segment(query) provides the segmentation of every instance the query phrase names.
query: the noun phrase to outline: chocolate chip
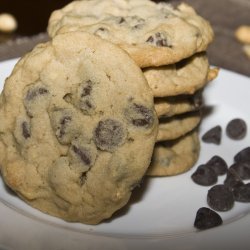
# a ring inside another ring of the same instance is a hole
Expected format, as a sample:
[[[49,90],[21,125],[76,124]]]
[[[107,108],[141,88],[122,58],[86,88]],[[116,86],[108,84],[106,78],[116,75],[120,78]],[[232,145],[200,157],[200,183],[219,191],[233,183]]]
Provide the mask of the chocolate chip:
[[[233,194],[230,190],[226,185],[219,184],[214,186],[208,191],[207,198],[208,205],[215,210],[220,211],[227,211],[231,209],[233,207],[234,203],[234,199]]]
[[[81,84],[78,90],[78,94],[79,98],[78,106],[84,114],[89,115],[93,113],[96,107],[92,96],[91,95],[93,91],[94,82],[90,80],[87,80]]]
[[[77,132],[77,128],[73,117],[73,111],[70,109],[56,109],[50,113],[50,117],[52,128],[53,129],[58,140],[61,144],[69,144],[74,136]]]
[[[69,153],[70,163],[72,167],[76,171],[80,171],[81,173],[86,172],[90,169],[89,168],[93,166],[96,160],[97,156],[97,151],[96,147],[92,141],[91,139],[87,138],[82,134],[81,134],[72,139],[70,148]]]
[[[25,121],[23,122],[22,123],[22,133],[24,138],[27,139],[31,136],[30,128],[29,124]]]
[[[242,202],[250,202],[250,183],[245,184],[239,185],[238,186],[234,188],[233,193],[233,194],[235,201]]]
[[[126,136],[126,132],[124,127],[122,123],[119,121],[111,119],[105,119],[107,120],[100,121],[95,129],[93,133],[94,139],[94,141],[97,147],[102,150],[111,152],[115,150],[118,146],[121,146],[124,142]]]
[[[247,127],[246,123],[243,119],[237,118],[232,120],[227,124],[226,129],[226,133],[230,139],[238,140],[243,139],[246,135],[247,131]]]
[[[136,104],[132,104],[129,108],[125,110],[125,115],[127,120],[135,126],[138,127],[144,127],[148,128],[152,126],[154,122],[154,116],[153,111],[142,105]]]
[[[50,93],[47,87],[41,82],[36,82],[36,83],[29,85],[25,88],[25,92],[23,102],[28,115],[31,117],[33,117],[41,113],[42,112],[44,112],[48,105],[50,99]]]
[[[213,169],[214,171],[217,175],[223,175],[227,173],[228,167],[228,166],[224,159],[223,159],[219,156],[216,155],[212,157],[206,164],[209,168]]]
[[[81,97],[84,97],[90,95],[92,90],[92,86],[93,84],[91,80],[87,80],[83,86],[82,84],[82,90]]]
[[[60,123],[61,126],[59,128],[59,133],[58,137],[61,138],[65,135],[65,132],[66,128],[71,121],[72,121],[72,117],[70,116],[65,116],[61,118]]]
[[[212,210],[206,207],[203,207],[199,209],[197,211],[194,223],[194,227],[199,228],[197,229],[203,230],[215,227],[220,225],[223,223],[222,219],[219,214]]]
[[[29,89],[27,93],[25,98],[29,101],[32,100],[38,96],[45,95],[49,93],[49,92],[46,88],[42,87],[37,87],[36,89],[36,87],[32,89]]]
[[[75,154],[78,155],[78,156],[83,163],[88,166],[90,166],[92,162],[91,158],[91,154],[90,154],[89,150],[85,149],[86,148],[81,148],[77,147],[74,145],[72,145],[72,149]]]
[[[232,191],[233,191],[235,187],[239,185],[244,184],[242,180],[238,175],[234,169],[230,168],[229,168],[227,172],[227,175],[224,181],[224,185],[225,185]]]
[[[233,169],[242,180],[245,180],[250,179],[250,162],[238,162],[240,163],[235,163],[229,168],[232,169]]]
[[[213,143],[219,145],[221,143],[222,131],[222,130],[221,126],[218,125],[214,127],[207,131],[202,137],[202,141],[208,143]]]
[[[200,185],[207,186],[209,186],[215,184],[217,181],[217,176],[213,169],[212,169],[205,165],[200,165],[194,173],[193,173],[191,177],[194,182]]]
[[[146,42],[154,45],[160,47],[172,47],[169,43],[167,39],[164,34],[163,34],[159,32],[158,32],[153,35],[149,36],[146,41]]]
[[[234,157],[235,162],[239,162],[248,161],[250,162],[250,147],[247,147],[243,149],[237,153]]]

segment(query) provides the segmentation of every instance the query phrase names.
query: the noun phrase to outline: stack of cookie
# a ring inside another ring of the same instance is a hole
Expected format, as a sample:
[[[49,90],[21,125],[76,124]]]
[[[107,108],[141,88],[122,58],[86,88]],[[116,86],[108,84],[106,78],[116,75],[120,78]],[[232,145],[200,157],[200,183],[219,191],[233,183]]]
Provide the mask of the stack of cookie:
[[[129,54],[142,69],[155,98],[155,108],[159,118],[159,130],[157,138],[161,143],[157,143],[151,165],[147,174],[154,176],[166,176],[181,173],[191,168],[197,160],[199,153],[199,142],[196,130],[201,120],[200,110],[203,89],[208,81],[213,79],[217,74],[217,69],[210,70],[206,50],[213,37],[213,32],[208,22],[201,17],[189,5],[181,4],[177,8],[165,3],[157,3],[147,0],[93,0],[89,1],[76,1],[57,11],[52,14],[49,21],[48,32],[52,38],[57,34],[79,30],[89,32],[118,45],[129,53]]]
[[[149,168],[147,174],[153,176],[166,176],[180,174],[190,169],[198,159],[200,147],[197,130],[198,126],[201,121],[201,115],[200,111],[202,104],[202,94],[206,84],[217,76],[218,72],[217,68],[210,69],[208,60],[204,51],[196,54],[173,65],[169,65],[144,69],[144,74],[152,90],[155,97],[155,107],[159,120],[159,129],[153,157]]]
[[[96,224],[109,217],[128,202],[132,191],[141,181],[144,175],[172,175],[185,171],[193,165],[199,154],[199,142],[196,129],[201,119],[199,111],[201,93],[206,83],[216,75],[216,70],[210,70],[205,52],[213,37],[213,32],[208,22],[196,14],[192,8],[184,4],[176,8],[164,3],[157,4],[148,0],[87,0],[75,1],[62,9],[54,12],[49,21],[48,31],[52,40],[37,46],[17,63],[12,73],[6,80],[0,99],[0,172],[6,184],[30,205],[44,212],[68,221]]]

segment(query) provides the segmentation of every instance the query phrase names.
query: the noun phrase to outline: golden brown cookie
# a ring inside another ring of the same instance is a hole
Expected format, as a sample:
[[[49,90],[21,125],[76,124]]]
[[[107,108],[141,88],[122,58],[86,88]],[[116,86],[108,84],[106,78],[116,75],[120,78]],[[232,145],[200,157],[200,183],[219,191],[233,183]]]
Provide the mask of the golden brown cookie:
[[[205,51],[213,39],[213,31],[210,25],[205,19],[198,15],[192,7],[186,4],[180,4],[176,9],[168,3],[162,2],[158,3],[148,0],[90,0],[88,1],[74,1],[63,8],[53,12],[49,20],[48,33],[52,37],[59,33],[64,33],[69,31],[78,30],[86,31],[101,37],[114,43],[125,49],[140,67],[156,66],[173,64],[198,52]]]
[[[153,96],[141,70],[129,56],[117,46],[89,33],[76,32],[55,36],[52,41],[39,45],[17,63],[11,75],[7,79],[0,97],[0,163],[2,176],[7,185],[28,203],[44,212],[61,218],[65,220],[91,224],[95,224],[109,217],[117,210],[126,204],[129,199],[133,189],[141,179],[149,166],[156,138],[158,120],[154,109]]]

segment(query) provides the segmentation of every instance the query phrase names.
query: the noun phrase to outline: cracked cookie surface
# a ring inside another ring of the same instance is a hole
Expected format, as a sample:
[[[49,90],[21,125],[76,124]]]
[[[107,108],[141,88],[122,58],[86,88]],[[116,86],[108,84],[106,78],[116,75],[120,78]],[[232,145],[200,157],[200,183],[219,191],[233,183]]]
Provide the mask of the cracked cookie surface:
[[[157,133],[158,121],[154,108],[153,95],[140,69],[128,55],[118,47],[93,35],[82,32],[72,32],[54,37],[52,41],[39,45],[17,63],[11,75],[6,81],[0,99],[0,156],[1,174],[7,185],[28,203],[42,211],[69,221],[77,221],[90,224],[95,224],[109,217],[118,209],[126,204],[133,189],[145,173],[150,162]]]

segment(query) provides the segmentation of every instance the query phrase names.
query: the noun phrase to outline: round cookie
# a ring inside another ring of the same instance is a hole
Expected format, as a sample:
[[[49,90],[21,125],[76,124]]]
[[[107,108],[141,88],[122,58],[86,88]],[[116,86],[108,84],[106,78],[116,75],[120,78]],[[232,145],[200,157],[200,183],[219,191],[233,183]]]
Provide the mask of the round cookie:
[[[154,110],[153,97],[141,70],[127,54],[118,47],[91,34],[79,32],[75,32],[55,36],[51,42],[39,45],[17,63],[10,77],[6,80],[4,88],[0,98],[0,156],[1,174],[7,185],[28,203],[44,212],[61,218],[68,221],[75,221],[90,224],[95,224],[110,216],[118,209],[125,205],[130,197],[132,190],[141,179],[149,166],[157,134],[158,120]]]
[[[209,63],[207,57],[205,53],[200,53],[194,55],[175,64],[158,67],[153,67],[144,69],[144,74],[147,80],[149,85],[152,90],[155,97],[160,97],[181,95],[186,94],[193,94],[199,89],[203,88],[207,83],[207,78],[209,70]]]
[[[197,131],[193,131],[193,132],[178,139],[173,141],[166,141],[161,143],[157,143],[155,147],[151,163],[149,168],[146,174],[150,176],[171,176],[175,175],[180,174],[187,171],[194,166],[199,156],[200,149],[200,145]]]
[[[193,112],[191,113],[187,113],[171,117],[165,118],[160,119],[159,126],[158,134],[157,137],[157,141],[161,141],[170,140],[176,139],[186,134],[192,130],[200,124],[201,118],[200,112]]]
[[[52,37],[57,34],[75,30],[82,30],[97,35],[118,45],[127,51],[140,67],[156,66],[173,64],[198,52],[205,51],[213,39],[213,31],[209,23],[195,12],[194,9],[186,4],[181,4],[176,8],[167,3],[158,3],[148,0],[91,0],[89,1],[74,1],[63,8],[53,12],[49,20],[48,33]]]
[[[169,117],[180,114],[197,110],[201,108],[202,104],[202,91],[200,90],[193,95],[182,95],[166,97],[155,98],[154,102],[156,111],[158,117]]]

